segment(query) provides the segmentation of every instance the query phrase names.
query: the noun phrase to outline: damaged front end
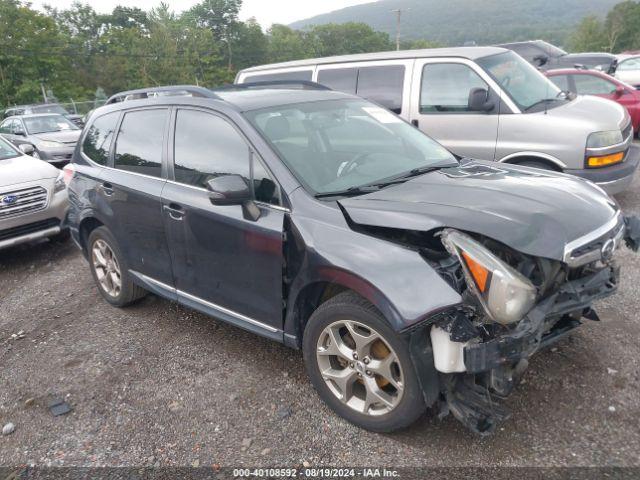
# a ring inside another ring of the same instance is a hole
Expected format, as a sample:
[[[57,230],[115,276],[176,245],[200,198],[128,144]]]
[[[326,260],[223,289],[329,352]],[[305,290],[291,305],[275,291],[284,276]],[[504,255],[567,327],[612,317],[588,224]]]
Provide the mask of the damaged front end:
[[[568,262],[528,256],[484,236],[465,233],[459,230],[445,229],[438,234],[444,249],[439,255],[428,258],[442,276],[462,296],[462,303],[434,315],[419,327],[410,331],[411,350],[428,405],[438,403],[441,416],[451,413],[467,427],[482,435],[492,434],[498,423],[510,416],[499,401],[510,394],[527,368],[529,358],[540,349],[554,342],[581,324],[582,319],[599,320],[591,304],[616,292],[619,271],[613,260],[613,253],[623,240],[636,251],[640,238],[640,221],[634,218],[623,219],[619,217],[612,228],[599,237],[571,249]],[[425,354],[432,353],[433,365],[425,365]]]

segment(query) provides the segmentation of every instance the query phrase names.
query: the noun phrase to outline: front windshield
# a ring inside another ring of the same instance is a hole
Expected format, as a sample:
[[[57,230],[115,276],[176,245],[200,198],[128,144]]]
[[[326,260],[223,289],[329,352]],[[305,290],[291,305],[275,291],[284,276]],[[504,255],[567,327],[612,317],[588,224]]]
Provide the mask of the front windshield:
[[[6,141],[0,136],[0,161],[5,159],[18,157],[19,153]]]
[[[54,104],[44,104],[46,105],[41,105],[33,107],[32,108],[33,113],[54,113],[64,115],[68,114],[67,110],[60,105]]]
[[[560,101],[560,89],[534,67],[514,52],[510,51],[482,58],[476,61],[505,91],[521,110],[525,111],[534,106],[543,104],[547,101]]]
[[[47,115],[43,116],[27,117],[23,118],[27,132],[30,134],[36,134],[74,130],[78,130],[78,127],[61,115]]]
[[[333,100],[281,106],[249,112],[245,114],[252,123],[271,144],[284,162],[302,183],[316,194],[345,191],[384,181],[415,171],[435,167],[457,164],[455,157],[443,147],[387,110],[365,101],[355,100]]]

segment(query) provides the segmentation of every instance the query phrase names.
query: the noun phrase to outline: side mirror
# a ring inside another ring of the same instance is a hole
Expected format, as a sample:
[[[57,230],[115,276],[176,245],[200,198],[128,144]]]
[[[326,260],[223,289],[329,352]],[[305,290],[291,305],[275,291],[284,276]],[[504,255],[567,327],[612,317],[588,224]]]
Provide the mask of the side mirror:
[[[474,112],[488,112],[494,108],[494,103],[489,101],[489,91],[486,89],[480,87],[471,89],[469,94],[468,101],[468,110]]]
[[[18,145],[18,147],[21,152],[27,155],[31,155],[33,154],[35,150],[33,145],[29,144],[22,144]]]
[[[207,183],[207,187],[210,192],[210,200],[213,205],[240,205],[252,200],[252,196],[251,191],[246,181],[241,175],[235,174],[229,174],[220,176],[210,179]]]
[[[619,85],[617,85],[614,94],[618,97],[623,95],[625,92],[625,88]]]
[[[19,129],[15,129],[13,133],[15,135],[22,136],[26,136],[26,132],[22,129],[21,128]]]
[[[541,54],[534,57],[533,56],[533,61],[538,65],[536,66],[541,67],[547,64],[549,60],[549,57],[543,54]]]

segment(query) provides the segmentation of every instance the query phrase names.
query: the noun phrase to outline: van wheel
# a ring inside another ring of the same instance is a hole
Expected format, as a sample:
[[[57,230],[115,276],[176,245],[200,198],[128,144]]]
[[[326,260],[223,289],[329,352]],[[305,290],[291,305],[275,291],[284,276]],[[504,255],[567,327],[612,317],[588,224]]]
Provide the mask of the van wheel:
[[[357,426],[377,432],[390,432],[406,427],[414,422],[424,412],[426,408],[409,353],[408,345],[390,328],[375,307],[361,297],[351,292],[343,292],[324,303],[314,312],[306,326],[303,339],[303,353],[308,375],[319,395],[336,413]]]
[[[125,260],[111,232],[105,227],[99,227],[92,231],[88,239],[89,251],[89,259],[92,275],[101,294],[111,305],[118,307],[125,307],[144,297],[147,293],[144,289],[133,283]]]

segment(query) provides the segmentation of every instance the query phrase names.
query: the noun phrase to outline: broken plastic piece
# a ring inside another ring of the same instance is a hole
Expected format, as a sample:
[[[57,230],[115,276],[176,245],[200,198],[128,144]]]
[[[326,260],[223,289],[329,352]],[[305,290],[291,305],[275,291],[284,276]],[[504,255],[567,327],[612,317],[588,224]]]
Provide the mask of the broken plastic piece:
[[[625,242],[628,247],[633,250],[637,252],[640,248],[640,219],[636,216],[625,216],[624,220],[626,225],[625,238]]]
[[[51,413],[55,416],[60,416],[68,413],[72,411],[72,407],[65,401],[58,398],[54,398],[48,402],[48,407]]]

